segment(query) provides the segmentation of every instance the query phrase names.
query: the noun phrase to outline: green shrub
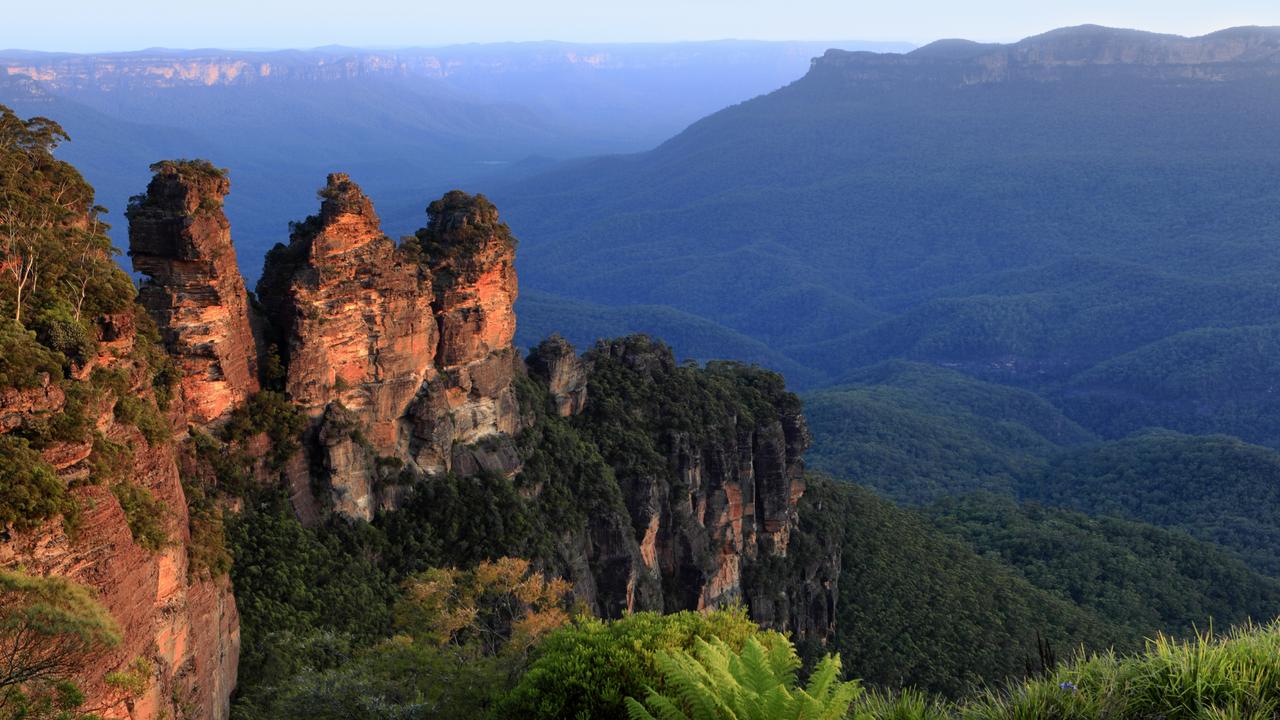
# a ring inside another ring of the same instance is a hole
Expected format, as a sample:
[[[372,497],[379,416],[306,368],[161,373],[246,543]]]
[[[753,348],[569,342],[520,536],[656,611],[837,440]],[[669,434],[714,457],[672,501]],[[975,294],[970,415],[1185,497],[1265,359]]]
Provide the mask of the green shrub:
[[[768,644],[785,643],[785,639],[776,633],[761,631],[742,608],[702,613],[687,611],[665,616],[655,613],[639,613],[611,622],[585,618],[550,635],[535,651],[535,660],[513,691],[500,703],[496,717],[519,717],[527,720],[569,718],[620,718],[625,716],[624,698],[643,697],[649,687],[660,687],[662,677],[658,664],[659,654],[691,650],[697,639],[717,638],[736,652],[752,637]]]
[[[170,438],[171,430],[169,424],[153,403],[143,398],[134,395],[126,394],[117,398],[114,413],[117,420],[136,426],[150,445],[156,445],[165,442]]]
[[[74,310],[63,301],[42,309],[33,318],[30,325],[40,342],[48,348],[63,355],[72,365],[85,365],[97,352],[97,343],[95,333],[74,317]]]
[[[118,500],[125,515],[134,542],[145,549],[155,552],[169,544],[170,539],[164,523],[169,510],[163,502],[158,500],[149,489],[127,482],[122,482],[111,486],[112,492]]]
[[[117,623],[87,588],[59,576],[37,577],[18,570],[0,569],[0,716],[7,710],[5,700],[16,700],[16,704],[39,703],[40,685],[55,685],[72,677],[83,669],[83,663],[120,643],[121,633]],[[25,689],[22,697],[14,698],[14,692]],[[29,717],[20,713],[15,717]]]
[[[121,479],[132,466],[134,456],[131,448],[126,444],[114,442],[98,431],[94,436],[92,451],[88,459],[90,470],[88,484],[97,485]]]
[[[767,647],[756,638],[749,638],[739,653],[715,637],[708,641],[696,637],[693,652],[658,653],[658,663],[666,689],[665,693],[649,688],[644,705],[632,697],[625,698],[630,720],[818,720],[838,720],[845,716],[852,701],[862,693],[856,682],[841,682],[839,656],[828,656],[819,662],[803,688],[797,687],[796,674],[802,664],[790,642],[776,642]]]
[[[63,363],[61,358],[37,341],[35,334],[23,328],[8,318],[0,320],[0,387],[32,388],[39,387],[46,377],[54,383],[63,379]]]
[[[64,484],[57,476],[54,468],[44,461],[40,454],[30,448],[26,440],[8,435],[0,435],[0,528],[8,527],[21,531],[37,527],[45,521],[71,509],[73,504]]]
[[[205,491],[200,484],[183,481],[183,487],[188,509],[189,540],[187,544],[188,572],[193,576],[207,576],[217,578],[227,574],[232,566],[232,558],[226,539],[223,510]]]
[[[305,416],[283,393],[272,391],[263,391],[254,395],[245,403],[236,409],[221,430],[220,439],[228,443],[241,443],[260,433],[266,433],[271,441],[271,452],[267,461],[273,469],[280,469],[299,449],[300,436],[307,424]]]

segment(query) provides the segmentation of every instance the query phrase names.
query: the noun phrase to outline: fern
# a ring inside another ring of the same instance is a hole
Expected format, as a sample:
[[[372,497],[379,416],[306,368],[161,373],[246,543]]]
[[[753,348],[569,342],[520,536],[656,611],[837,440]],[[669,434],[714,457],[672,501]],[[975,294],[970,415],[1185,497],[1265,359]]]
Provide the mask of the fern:
[[[840,664],[838,656],[828,656],[819,663],[805,688],[796,688],[796,676],[800,662],[793,647],[785,641],[766,646],[755,638],[749,639],[738,654],[721,640],[713,637],[710,642],[698,638],[692,652],[661,653],[657,662],[664,684],[663,692],[650,688],[644,704],[632,698],[625,699],[629,720],[836,720],[845,716],[851,704],[862,692],[857,682],[839,682]]]

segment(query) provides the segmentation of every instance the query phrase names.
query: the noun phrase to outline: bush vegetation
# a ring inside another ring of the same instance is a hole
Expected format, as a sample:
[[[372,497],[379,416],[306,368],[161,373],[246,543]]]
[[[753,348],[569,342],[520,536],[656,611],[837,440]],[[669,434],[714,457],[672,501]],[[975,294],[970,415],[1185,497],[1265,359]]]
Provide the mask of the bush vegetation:
[[[0,718],[15,720],[22,718],[79,718],[78,708],[85,699],[73,683],[86,663],[121,643],[121,629],[88,589],[61,577],[37,577],[18,569],[0,569],[0,661]]]
[[[161,550],[171,542],[167,527],[169,510],[163,502],[157,499],[149,489],[127,481],[113,484],[110,489],[122,508],[134,542],[141,547],[154,552]]]

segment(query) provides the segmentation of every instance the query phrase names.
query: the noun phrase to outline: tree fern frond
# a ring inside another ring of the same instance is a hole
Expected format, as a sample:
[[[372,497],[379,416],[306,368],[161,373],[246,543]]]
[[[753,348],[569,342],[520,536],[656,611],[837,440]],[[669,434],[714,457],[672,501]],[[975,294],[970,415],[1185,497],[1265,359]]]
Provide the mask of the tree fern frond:
[[[624,701],[629,720],[660,720],[654,716],[640,703],[633,698],[627,696]]]
[[[826,655],[819,662],[812,673],[805,689],[808,695],[819,701],[827,697],[833,688],[833,684],[838,678],[841,667],[839,656]]]

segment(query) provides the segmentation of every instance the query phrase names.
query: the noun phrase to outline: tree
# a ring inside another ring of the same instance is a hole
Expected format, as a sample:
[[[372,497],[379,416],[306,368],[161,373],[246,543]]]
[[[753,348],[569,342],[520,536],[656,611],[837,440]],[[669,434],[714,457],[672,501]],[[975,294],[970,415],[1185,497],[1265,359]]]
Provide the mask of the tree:
[[[572,586],[561,578],[549,579],[532,570],[528,560],[508,557],[480,563],[475,569],[434,568],[414,576],[405,583],[403,598],[396,603],[393,613],[396,628],[419,640],[426,640],[437,645],[473,646],[484,655],[522,654],[549,632],[567,623],[570,619],[568,601]]]
[[[62,577],[37,577],[18,570],[0,570],[0,708],[23,701],[24,691],[55,686],[72,678],[90,658],[122,641],[117,624],[86,588]]]
[[[658,664],[665,686],[663,693],[651,688],[646,699],[648,709],[634,698],[625,698],[630,720],[801,720],[836,720],[845,717],[851,704],[862,692],[857,682],[839,682],[840,664],[838,656],[827,656],[819,662],[804,688],[796,687],[796,675],[801,663],[791,643],[774,643],[767,646],[755,638],[748,639],[741,652],[736,652],[724,642],[714,637],[709,641],[697,638],[692,652],[659,653]]]

